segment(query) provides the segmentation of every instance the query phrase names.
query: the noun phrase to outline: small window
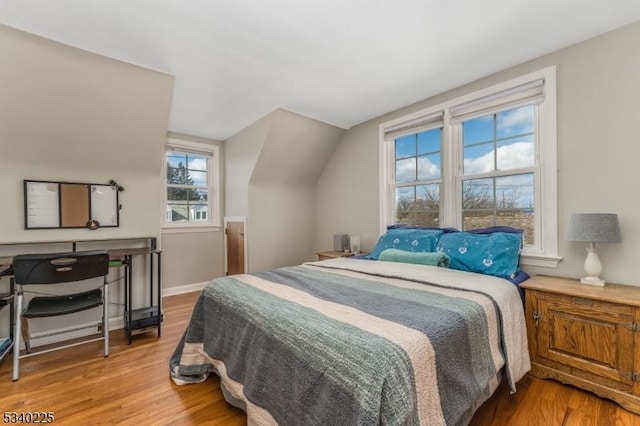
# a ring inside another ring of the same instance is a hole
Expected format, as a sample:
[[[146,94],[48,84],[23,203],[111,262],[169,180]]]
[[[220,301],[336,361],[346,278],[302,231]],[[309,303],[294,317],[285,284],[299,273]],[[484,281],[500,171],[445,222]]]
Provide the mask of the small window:
[[[171,139],[165,149],[164,173],[165,201],[165,226],[217,225],[217,215],[215,210],[219,204],[217,199],[218,191],[215,184],[218,171],[218,147]]]

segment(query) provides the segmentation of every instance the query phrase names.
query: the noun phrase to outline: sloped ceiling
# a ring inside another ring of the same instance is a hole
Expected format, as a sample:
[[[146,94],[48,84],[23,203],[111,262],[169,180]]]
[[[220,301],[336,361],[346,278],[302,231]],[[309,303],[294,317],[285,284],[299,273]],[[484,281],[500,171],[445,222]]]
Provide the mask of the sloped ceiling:
[[[269,114],[271,122],[258,158],[250,179],[250,184],[263,186],[314,187],[342,134],[342,129],[284,110],[278,109]]]
[[[173,74],[176,79],[170,122],[171,131],[224,140],[276,108],[281,108],[337,126],[345,128],[516,64],[622,26],[640,19],[640,1],[636,0],[373,0],[232,0],[114,0],[3,0],[0,4],[0,23],[110,57]]]

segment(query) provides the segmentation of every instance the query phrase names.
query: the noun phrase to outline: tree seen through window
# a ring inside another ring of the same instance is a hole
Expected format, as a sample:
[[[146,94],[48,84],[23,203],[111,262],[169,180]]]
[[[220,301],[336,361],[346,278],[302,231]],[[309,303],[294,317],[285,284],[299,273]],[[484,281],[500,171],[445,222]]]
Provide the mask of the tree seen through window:
[[[167,221],[172,222],[207,221],[208,197],[207,183],[208,183],[207,157],[189,154],[167,151],[166,156],[167,219]]]

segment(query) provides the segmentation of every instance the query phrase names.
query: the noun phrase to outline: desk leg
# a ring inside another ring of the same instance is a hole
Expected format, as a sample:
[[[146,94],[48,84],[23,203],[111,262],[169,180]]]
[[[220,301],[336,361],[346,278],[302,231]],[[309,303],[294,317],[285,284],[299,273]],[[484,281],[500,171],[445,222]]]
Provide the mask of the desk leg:
[[[14,325],[15,317],[15,302],[10,304],[10,328],[9,333],[11,341],[15,342],[14,330],[15,324]],[[9,293],[16,297],[15,285],[15,281],[14,276],[11,276],[9,286],[10,286]]]
[[[129,286],[128,275],[128,261],[127,256],[123,256],[123,269],[122,271],[124,283],[124,305],[123,320],[125,331],[127,330],[127,324],[129,308],[129,299],[128,290]]]
[[[13,349],[13,362],[12,379],[15,383],[19,378],[19,371],[20,349],[21,336],[22,332],[21,327],[22,323],[23,295],[22,290],[20,290],[15,297],[16,298],[15,303],[16,303],[14,324],[15,328],[14,335],[15,337]]]
[[[110,321],[109,296],[109,285],[106,274],[103,281],[103,318],[102,329],[104,337],[104,356],[107,357],[109,356],[110,335],[109,332]]]
[[[158,321],[158,338],[161,337],[161,324],[163,320],[162,303],[162,294],[161,271],[161,253],[158,253],[157,279],[158,287],[158,316],[159,316]]]
[[[126,280],[127,284],[128,302],[127,311],[128,319],[127,324],[127,328],[128,344],[131,345],[132,341],[132,332],[131,328],[132,320],[132,309],[133,311],[132,302],[132,257],[127,255],[127,261],[128,265],[127,268],[127,278]]]
[[[150,292],[149,305],[153,307],[154,301],[154,254],[150,252],[149,257],[149,273],[150,283],[149,281],[150,288]]]

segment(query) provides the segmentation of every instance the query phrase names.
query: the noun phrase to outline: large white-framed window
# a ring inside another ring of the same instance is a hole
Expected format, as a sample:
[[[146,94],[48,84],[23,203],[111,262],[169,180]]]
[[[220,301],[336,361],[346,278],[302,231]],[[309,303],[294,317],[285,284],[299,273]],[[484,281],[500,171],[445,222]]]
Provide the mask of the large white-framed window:
[[[163,166],[164,207],[163,222],[163,228],[168,229],[174,228],[183,229],[188,228],[195,229],[205,227],[215,227],[220,226],[219,202],[219,171],[220,163],[218,146],[171,138],[165,144],[165,152]]]
[[[516,227],[524,230],[523,264],[555,267],[560,259],[558,254],[557,216],[556,101],[555,67],[548,67],[482,90],[451,100],[380,125],[380,204],[381,232],[390,224],[401,223],[472,229],[500,225]]]

